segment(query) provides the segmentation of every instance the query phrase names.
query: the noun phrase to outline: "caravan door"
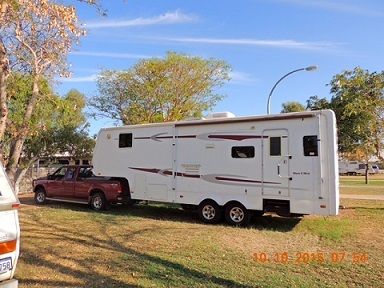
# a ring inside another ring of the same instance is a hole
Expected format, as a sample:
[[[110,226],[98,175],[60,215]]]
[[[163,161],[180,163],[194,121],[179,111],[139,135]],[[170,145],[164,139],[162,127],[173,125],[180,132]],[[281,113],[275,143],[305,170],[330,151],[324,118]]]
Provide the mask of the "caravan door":
[[[266,196],[289,196],[290,182],[291,179],[289,166],[291,157],[289,153],[288,136],[288,129],[266,129],[268,130],[263,130],[262,139],[262,194]]]

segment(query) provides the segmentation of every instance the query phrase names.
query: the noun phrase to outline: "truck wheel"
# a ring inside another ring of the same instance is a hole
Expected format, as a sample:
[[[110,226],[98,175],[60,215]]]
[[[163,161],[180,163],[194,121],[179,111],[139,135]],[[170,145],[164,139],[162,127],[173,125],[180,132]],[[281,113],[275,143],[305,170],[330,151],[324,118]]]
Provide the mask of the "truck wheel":
[[[108,204],[103,193],[97,192],[91,196],[90,205],[92,209],[96,211],[100,211],[104,210],[108,208]]]
[[[227,222],[228,223],[235,226],[245,226],[249,223],[250,219],[250,214],[248,210],[241,204],[237,202],[232,202],[226,206],[225,213],[225,218]]]
[[[219,222],[221,218],[222,214],[222,212],[220,206],[215,203],[214,201],[209,200],[201,203],[198,207],[198,211],[199,217],[203,222],[211,224]]]
[[[46,193],[44,189],[45,188],[39,188],[35,191],[34,200],[37,205],[41,205],[46,203]]]

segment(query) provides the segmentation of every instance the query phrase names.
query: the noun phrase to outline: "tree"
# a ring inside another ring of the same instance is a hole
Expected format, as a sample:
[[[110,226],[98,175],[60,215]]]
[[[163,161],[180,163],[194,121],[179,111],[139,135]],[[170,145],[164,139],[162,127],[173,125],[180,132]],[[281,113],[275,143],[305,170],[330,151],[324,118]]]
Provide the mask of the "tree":
[[[30,132],[30,122],[35,108],[41,96],[39,84],[43,77],[49,78],[55,75],[68,75],[66,64],[66,57],[74,43],[78,42],[80,36],[85,34],[78,23],[75,9],[70,6],[59,5],[47,0],[34,0],[24,1],[20,0],[16,2],[20,5],[8,5],[7,12],[11,16],[9,25],[10,37],[1,42],[6,46],[7,50],[13,56],[8,56],[8,59],[13,58],[15,67],[18,71],[28,74],[32,76],[32,87],[30,97],[27,104],[24,109],[23,122],[15,139],[14,145],[11,146],[10,155],[6,168],[11,180],[14,180],[17,169],[23,148],[24,143]]]
[[[306,109],[313,110],[318,110],[331,109],[330,104],[330,102],[325,98],[320,98],[317,96],[312,96],[305,102],[307,102],[307,106]]]
[[[15,190],[18,191],[18,186],[28,168],[37,160],[41,158],[49,157],[54,154],[64,152],[69,152],[75,156],[89,156],[94,144],[94,140],[89,138],[86,134],[86,124],[83,110],[85,106],[85,96],[75,90],[71,90],[63,97],[54,95],[47,80],[43,80],[39,83],[40,91],[40,98],[35,108],[29,123],[29,132],[26,138],[18,165],[16,169],[14,178]],[[24,112],[32,93],[31,88],[32,76],[26,76],[19,74],[12,74],[9,80],[8,93],[11,98],[9,105],[9,118],[10,122],[7,128],[4,139],[4,151],[11,156],[14,145],[16,145],[19,133],[24,124]]]
[[[40,0],[0,0],[0,161],[3,161],[2,142],[6,128],[8,115],[8,104],[9,98],[6,92],[7,80],[11,71],[12,66],[28,61],[29,57],[25,58],[28,55],[24,53],[19,54],[15,53],[21,46],[16,44],[17,36],[22,36],[16,29],[20,30],[24,26],[28,26],[35,31],[34,35],[29,35],[31,41],[37,40],[33,36],[41,37],[43,34],[41,28],[47,28],[52,31],[56,29],[59,33],[59,41],[72,33],[77,36],[80,31],[76,24],[76,19],[73,7],[57,5],[54,1]],[[103,11],[98,0],[76,0],[96,7],[101,13],[105,15],[105,11]],[[36,29],[36,20],[41,21],[40,30]],[[52,45],[52,48],[60,51],[61,46]],[[36,48],[34,53],[31,51],[33,55],[39,57]],[[65,34],[65,25],[71,33]],[[61,56],[65,59],[66,52]],[[42,52],[47,48],[42,46]],[[35,49],[32,44],[29,48]],[[68,49],[64,49],[62,52],[68,51]],[[50,44],[55,44],[54,41]]]
[[[229,80],[229,67],[225,62],[213,59],[206,60],[200,57],[195,57],[169,52],[164,59],[154,58],[140,61],[131,69],[124,71],[116,71],[108,70],[101,73],[98,78],[98,85],[99,95],[90,100],[90,105],[96,109],[95,117],[104,116],[127,124],[148,123],[179,120],[194,117],[200,117],[205,110],[210,110],[223,96],[214,93],[213,88],[222,86],[225,80]]]
[[[366,157],[376,153],[378,156],[381,149],[384,132],[384,72],[379,73],[375,72],[371,73],[358,67],[351,71],[346,71],[335,76],[330,83],[332,95],[331,107],[338,116],[340,147],[340,152],[354,152],[358,149],[362,149],[366,151]]]
[[[364,160],[368,166],[368,160],[373,153],[380,157],[380,152],[382,148],[384,132],[384,72],[371,72],[357,67],[351,71],[345,71],[334,76],[330,83],[332,97],[329,102],[325,99],[320,99],[316,96],[309,99],[307,104],[310,109],[319,109],[330,108],[335,112],[338,126],[339,153],[357,158],[356,160]],[[366,171],[366,178],[368,173],[368,168]]]
[[[304,111],[306,110],[305,106],[298,102],[289,102],[291,101],[282,104],[282,108],[281,113],[298,112]]]

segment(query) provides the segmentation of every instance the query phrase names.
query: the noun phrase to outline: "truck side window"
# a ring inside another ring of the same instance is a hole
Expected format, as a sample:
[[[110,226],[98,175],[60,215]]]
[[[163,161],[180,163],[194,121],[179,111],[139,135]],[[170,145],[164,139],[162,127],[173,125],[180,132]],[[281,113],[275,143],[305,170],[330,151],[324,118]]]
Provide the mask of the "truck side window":
[[[62,167],[60,168],[51,175],[50,174],[50,179],[53,180],[57,180],[62,179],[65,175],[67,171],[68,168],[66,167]]]
[[[304,135],[303,140],[304,156],[318,156],[318,139],[316,135],[312,135],[310,136],[305,136]]]
[[[133,147],[132,146],[132,133],[121,133],[123,134],[119,134],[119,148]]]
[[[281,156],[281,137],[270,137],[270,156]]]
[[[234,146],[233,148],[232,146],[231,152],[232,158],[254,158],[255,156],[255,147],[253,146]]]
[[[76,168],[74,167],[69,167],[67,170],[66,174],[65,175],[65,180],[73,180],[76,170]]]

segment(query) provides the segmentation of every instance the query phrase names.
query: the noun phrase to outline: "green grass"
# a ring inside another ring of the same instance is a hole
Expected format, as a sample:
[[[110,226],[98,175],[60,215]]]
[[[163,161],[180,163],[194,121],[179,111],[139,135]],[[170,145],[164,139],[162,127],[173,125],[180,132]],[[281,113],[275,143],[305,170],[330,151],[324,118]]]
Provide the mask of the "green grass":
[[[365,176],[340,176],[340,194],[371,195],[384,195],[384,175],[380,174],[381,175],[375,175],[369,176],[368,180],[368,184],[365,184]]]
[[[336,287],[377,287],[382,280],[380,275],[384,275],[384,261],[379,251],[384,251],[384,234],[382,230],[384,202],[348,200],[343,199],[341,204],[345,207],[337,217],[323,217],[307,216],[301,219],[285,218],[269,215],[254,219],[248,228],[237,228],[224,225],[205,225],[200,223],[195,215],[171,205],[145,205],[129,208],[118,206],[107,212],[97,213],[84,206],[69,204],[50,204],[41,207],[23,205],[19,212],[22,232],[21,253],[16,273],[20,287]],[[305,263],[297,260],[306,253],[325,256],[322,263],[315,258]],[[352,263],[354,253],[366,253],[370,260],[365,263]],[[345,258],[338,262],[332,261],[332,253],[344,252]],[[261,262],[254,256],[262,253],[267,254],[269,261]],[[30,196],[21,198],[22,203],[32,204]],[[283,252],[287,254],[288,262],[278,261]]]
[[[322,239],[334,241],[340,241],[346,238],[346,237],[350,237],[356,235],[357,231],[355,223],[354,223],[348,219],[345,219],[337,217],[317,217],[309,218],[308,220],[302,222],[302,229],[309,231]]]

